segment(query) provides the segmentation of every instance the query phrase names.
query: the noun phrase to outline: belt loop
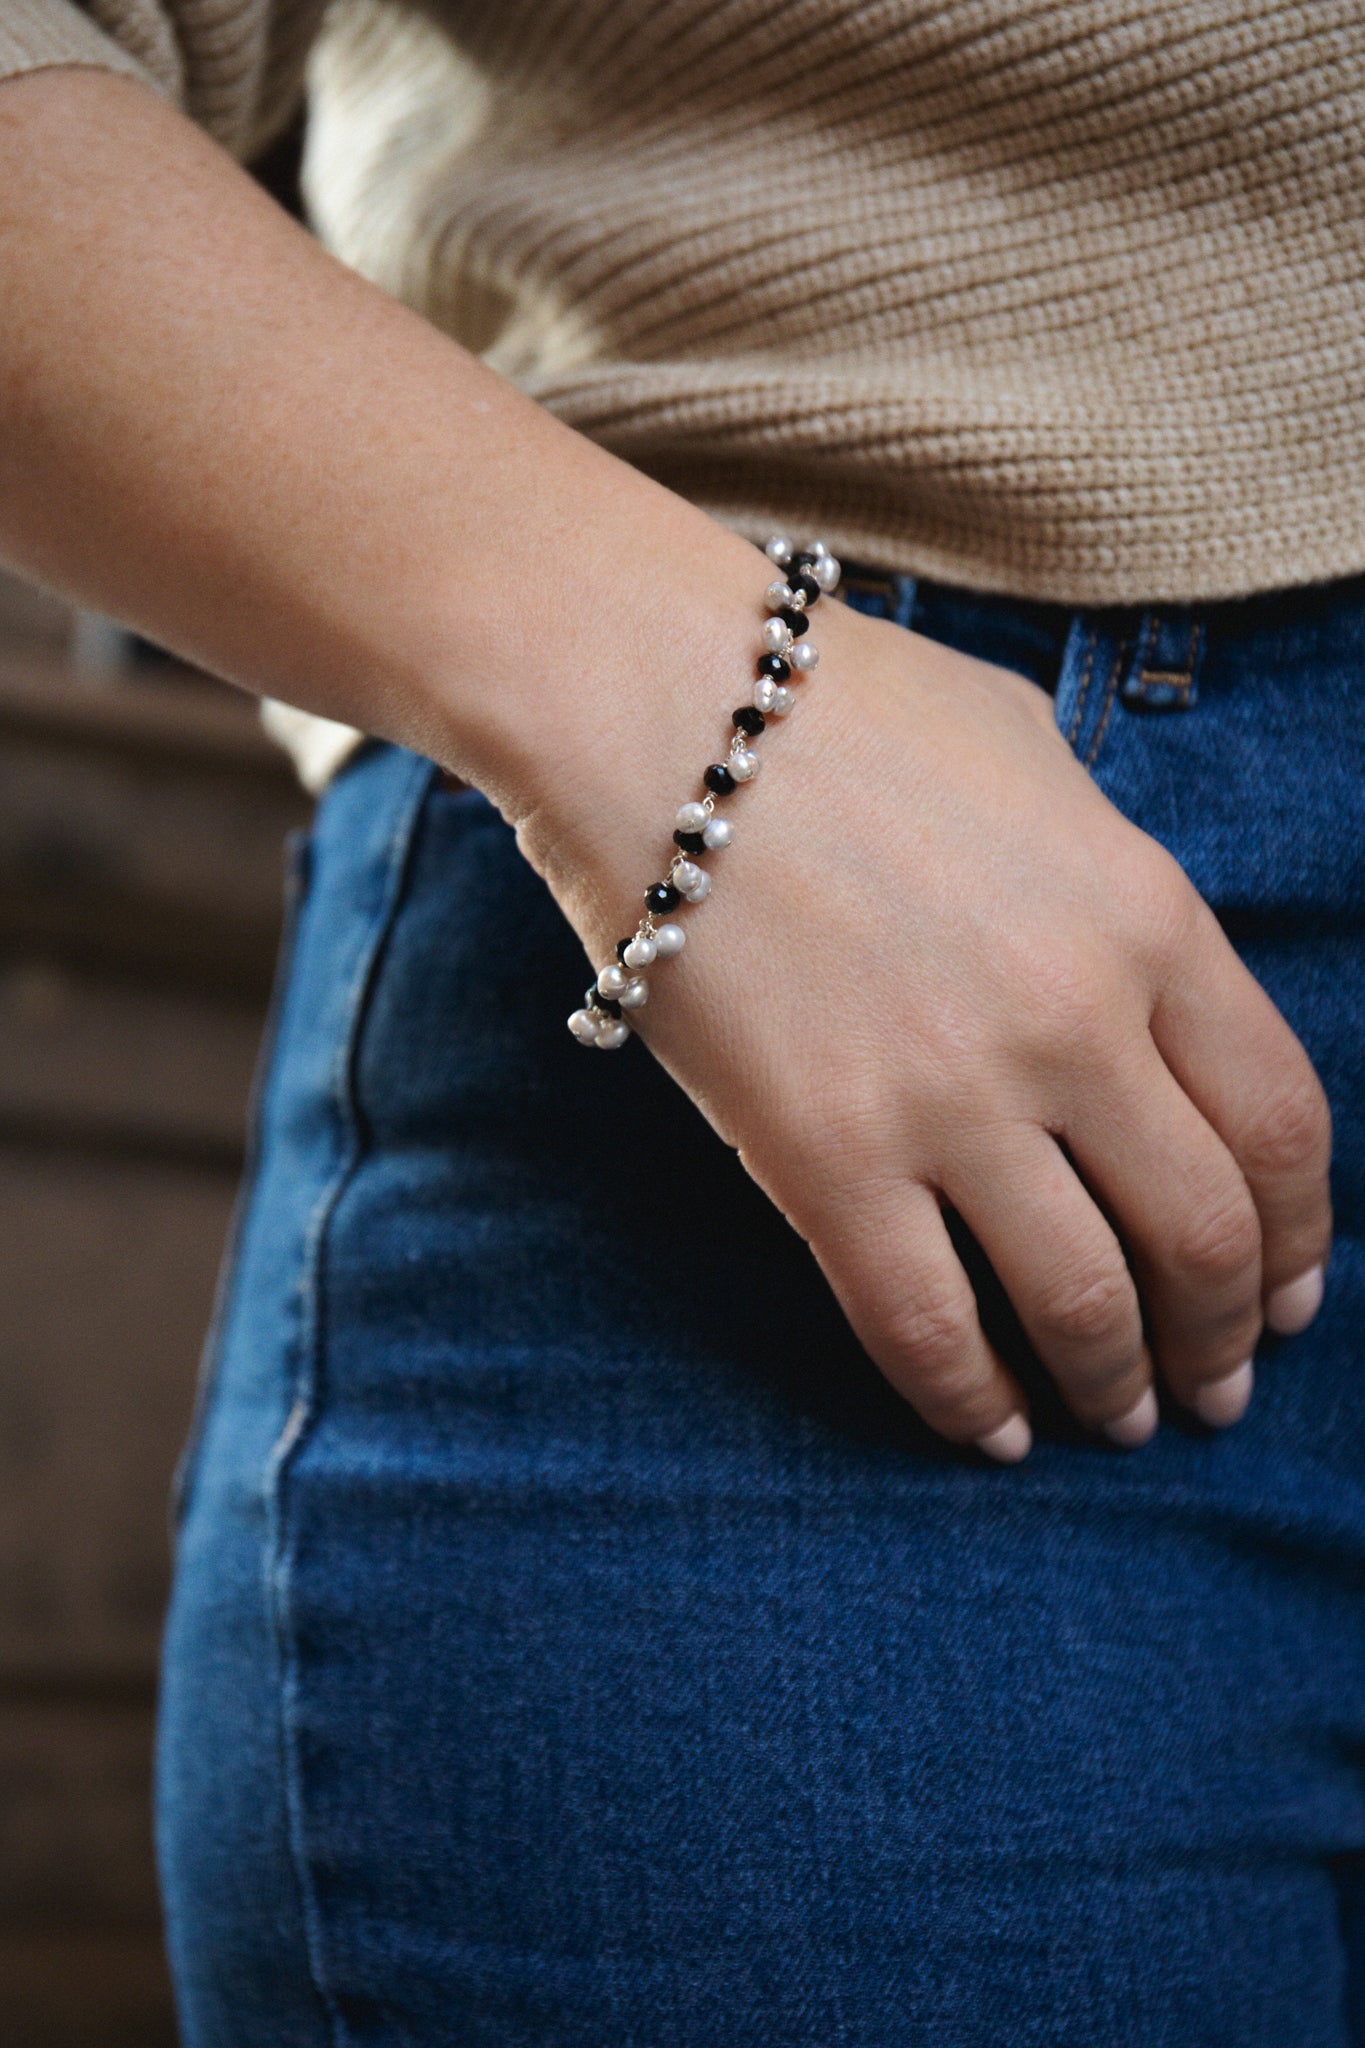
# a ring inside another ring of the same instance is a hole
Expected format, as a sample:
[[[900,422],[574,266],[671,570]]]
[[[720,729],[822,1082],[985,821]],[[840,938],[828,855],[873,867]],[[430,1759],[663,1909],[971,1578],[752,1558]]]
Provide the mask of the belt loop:
[[[845,563],[839,594],[852,608],[909,628],[913,617],[917,587],[917,578],[900,572],[883,571],[857,564]]]
[[[1202,618],[1187,606],[1147,611],[1142,618],[1134,656],[1120,688],[1120,698],[1127,710],[1163,712],[1189,709],[1197,702],[1199,671],[1206,637]]]
[[[892,607],[890,615],[896,624],[908,630],[912,626],[917,589],[917,578],[903,573],[895,576],[892,597]]]

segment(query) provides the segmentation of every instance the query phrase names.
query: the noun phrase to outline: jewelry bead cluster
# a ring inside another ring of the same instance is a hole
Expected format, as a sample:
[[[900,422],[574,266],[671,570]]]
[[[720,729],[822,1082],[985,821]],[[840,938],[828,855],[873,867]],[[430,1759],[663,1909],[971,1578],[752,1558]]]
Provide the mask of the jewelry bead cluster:
[[[822,541],[798,549],[787,537],[773,536],[764,549],[778,574],[764,594],[767,611],[750,702],[735,709],[727,757],[708,766],[702,775],[703,795],[684,803],[676,813],[673,852],[665,877],[644,891],[645,911],[634,933],[618,942],[615,959],[601,969],[583,1004],[568,1017],[568,1029],[582,1044],[606,1051],[619,1049],[630,1035],[629,1018],[649,1001],[648,971],[657,961],[680,953],[686,942],[685,928],[670,917],[682,904],[699,905],[711,892],[712,876],[699,862],[706,854],[722,850],[733,841],[732,823],[717,814],[717,805],[757,775],[762,761],[752,744],[764,731],[768,720],[787,717],[796,704],[796,684],[815,670],[820,656],[807,636],[810,610],[821,596],[837,589],[841,566]]]

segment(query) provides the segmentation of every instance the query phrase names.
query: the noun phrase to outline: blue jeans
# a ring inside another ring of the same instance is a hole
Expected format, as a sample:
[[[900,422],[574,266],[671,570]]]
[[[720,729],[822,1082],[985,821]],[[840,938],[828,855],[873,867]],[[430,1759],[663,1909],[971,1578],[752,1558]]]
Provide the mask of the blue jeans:
[[[1336,1111],[1338,1234],[1322,1316],[1303,1338],[1267,1344],[1248,1420],[1214,1439],[1171,1412],[1151,1448],[1126,1456],[1085,1438],[1047,1394],[983,1273],[984,1306],[1037,1395],[1041,1442],[1025,1466],[1003,1471],[931,1437],[870,1367],[802,1246],[645,1051],[589,1058],[562,1025],[586,978],[582,950],[492,808],[400,749],[371,746],[337,780],[297,861],[296,912],[260,1094],[257,1140],[185,1478],[161,1722],[159,1834],[174,1969],[188,2048],[1004,2048],[1338,2048],[1365,2043],[1365,952],[1365,581],[1197,610],[1083,613],[863,578],[852,600],[1032,677],[1054,691],[1061,730],[1116,805],[1175,852],[1313,1055]]]

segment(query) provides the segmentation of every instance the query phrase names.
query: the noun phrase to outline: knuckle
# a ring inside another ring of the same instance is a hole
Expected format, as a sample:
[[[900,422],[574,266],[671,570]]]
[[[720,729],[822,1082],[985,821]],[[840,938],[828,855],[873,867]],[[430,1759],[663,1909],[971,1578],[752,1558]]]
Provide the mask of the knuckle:
[[[977,1436],[998,1423],[1000,1399],[991,1374],[981,1371],[965,1354],[952,1366],[945,1365],[930,1369],[915,1361],[908,1386],[915,1406],[934,1427],[950,1437],[967,1439]]]
[[[881,1061],[871,1060],[846,1063],[813,1063],[784,1078],[782,1117],[791,1145],[817,1174],[852,1192],[864,1181],[879,1184],[884,1164],[889,1166],[894,1129],[887,1115],[887,1096]]]
[[[1045,1290],[1036,1307],[1036,1321],[1045,1338],[1068,1351],[1084,1352],[1111,1349],[1130,1337],[1136,1342],[1136,1297],[1128,1268],[1116,1259],[1111,1263],[1071,1276]]]
[[[976,1374],[975,1342],[976,1312],[973,1297],[945,1292],[940,1294],[919,1294],[897,1306],[890,1319],[890,1335],[896,1347],[912,1365],[918,1377],[940,1397],[949,1400],[964,1389]]]
[[[861,1216],[880,1206],[884,1181],[889,1185],[891,1177],[882,1172],[874,1138],[865,1125],[844,1110],[825,1114],[818,1105],[811,1103],[790,1108],[783,1120],[783,1180],[795,1206],[826,1211],[842,1208]]]
[[[1311,1072],[1266,1097],[1246,1141],[1245,1158],[1252,1170],[1268,1175],[1289,1174],[1326,1166],[1331,1144],[1331,1117],[1324,1090]]]
[[[1256,1212],[1248,1197],[1237,1196],[1207,1207],[1184,1225],[1175,1238],[1171,1263],[1190,1281],[1208,1286],[1223,1287],[1254,1274],[1260,1262],[1260,1229]]]
[[[816,1076],[785,1097],[780,1107],[789,1141],[796,1151],[819,1165],[835,1166],[858,1154],[862,1133],[861,1122],[854,1104],[827,1087],[824,1078]]]
[[[1152,955],[1167,959],[1184,955],[1198,934],[1206,915],[1206,907],[1175,858],[1155,841],[1146,838],[1139,856],[1129,869],[1133,908]]]
[[[1098,1047],[1109,1034],[1111,1007],[1094,972],[1078,955],[1063,952],[1033,954],[1022,977],[1021,1014],[1024,1027],[1038,1054],[1055,1056],[1059,1052],[1073,1058],[1078,1048]]]

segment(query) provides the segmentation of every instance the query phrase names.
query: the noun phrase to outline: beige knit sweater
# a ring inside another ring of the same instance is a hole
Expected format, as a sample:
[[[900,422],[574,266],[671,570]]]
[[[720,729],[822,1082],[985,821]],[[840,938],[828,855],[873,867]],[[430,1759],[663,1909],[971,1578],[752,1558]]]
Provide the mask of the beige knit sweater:
[[[1083,602],[1229,594],[1365,569],[1365,4],[1360,0],[575,0],[335,0],[319,36],[320,0],[57,0],[0,0],[0,74],[70,61],[138,70],[245,156],[288,114],[312,46],[309,193],[320,232],[341,256],[485,355],[565,419],[756,538],[777,522],[822,531],[844,554],[971,585]]]

